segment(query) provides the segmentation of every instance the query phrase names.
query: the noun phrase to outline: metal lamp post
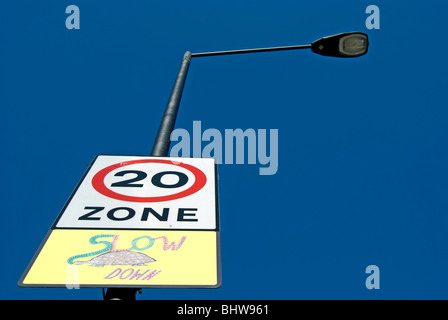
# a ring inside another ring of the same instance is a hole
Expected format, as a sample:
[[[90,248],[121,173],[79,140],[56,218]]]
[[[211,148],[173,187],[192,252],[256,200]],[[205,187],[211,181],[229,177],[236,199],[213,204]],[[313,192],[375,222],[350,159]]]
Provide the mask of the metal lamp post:
[[[170,144],[170,136],[174,128],[179,106],[190,63],[192,58],[201,57],[224,55],[266,52],[305,49],[310,49],[315,53],[325,56],[344,58],[350,58],[362,56],[367,53],[369,44],[368,37],[365,33],[357,32],[350,32],[325,37],[317,40],[308,45],[287,46],[225,51],[198,53],[192,53],[188,51],[185,53],[170,96],[151,152],[151,156],[160,157],[167,157]],[[103,296],[104,300],[135,300],[136,293],[140,289],[124,288],[109,288]]]

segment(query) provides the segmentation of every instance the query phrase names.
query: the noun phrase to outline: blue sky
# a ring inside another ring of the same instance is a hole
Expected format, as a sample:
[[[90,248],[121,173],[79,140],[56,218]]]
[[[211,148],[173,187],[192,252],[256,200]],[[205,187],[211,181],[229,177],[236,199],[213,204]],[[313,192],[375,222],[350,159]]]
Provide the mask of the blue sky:
[[[347,31],[363,31],[370,36],[369,54],[356,59],[341,59],[318,56],[308,51],[297,51],[201,58],[191,62],[176,126],[192,132],[193,121],[200,121],[204,129],[278,129],[278,173],[270,176],[258,175],[259,164],[223,164],[219,166],[220,215],[222,251],[222,286],[218,289],[146,289],[137,299],[446,299],[448,256],[446,248],[448,229],[447,115],[445,91],[447,70],[444,20],[448,6],[444,1],[291,1],[87,1],[11,1],[2,4],[0,12],[0,85],[2,165],[2,218],[0,237],[2,246],[0,299],[101,299],[101,289],[19,288],[16,284],[60,210],[94,157],[99,154],[149,155],[168,97],[185,50],[196,52],[307,44],[321,37]],[[80,8],[80,30],[67,30],[65,8],[72,3]],[[380,29],[367,30],[365,8],[372,4],[380,7]],[[380,270],[380,290],[367,290],[365,268],[376,264]]]

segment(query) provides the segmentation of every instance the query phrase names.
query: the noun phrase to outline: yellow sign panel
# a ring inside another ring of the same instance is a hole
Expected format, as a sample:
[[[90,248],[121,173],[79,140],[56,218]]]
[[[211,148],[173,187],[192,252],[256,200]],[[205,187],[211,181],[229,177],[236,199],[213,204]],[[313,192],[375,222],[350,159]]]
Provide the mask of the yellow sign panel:
[[[77,286],[84,287],[111,287],[115,286],[124,287],[220,287],[219,236],[217,231],[146,230],[53,229],[49,234],[42,248],[18,284],[22,286],[49,286],[73,288]]]

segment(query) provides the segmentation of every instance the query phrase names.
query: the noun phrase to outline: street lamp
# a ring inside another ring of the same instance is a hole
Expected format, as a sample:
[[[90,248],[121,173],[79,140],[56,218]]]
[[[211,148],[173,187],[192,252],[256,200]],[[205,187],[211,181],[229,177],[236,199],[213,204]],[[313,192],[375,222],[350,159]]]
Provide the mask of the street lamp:
[[[336,35],[325,37],[317,40],[312,43],[311,46],[312,51],[321,55],[327,56],[348,58],[353,57],[358,57],[367,53],[369,43],[368,41],[368,37],[366,34],[358,32],[352,32],[350,33],[344,33]]]
[[[168,156],[168,152],[170,144],[170,135],[173,130],[183,89],[187,74],[191,58],[224,55],[265,52],[304,49],[310,49],[314,52],[321,55],[344,58],[358,57],[367,53],[369,43],[368,37],[365,33],[357,32],[348,32],[326,37],[319,39],[308,45],[289,46],[239,50],[198,53],[191,53],[187,51],[184,56],[180,69],[173,88],[163,117],[152,149],[151,156]]]
[[[168,156],[170,141],[170,137],[174,127],[182,94],[191,59],[191,58],[224,55],[278,51],[305,49],[310,49],[315,53],[325,56],[348,58],[358,57],[366,54],[369,46],[368,37],[365,33],[357,32],[350,32],[325,37],[317,40],[309,45],[304,45],[277,47],[250,49],[225,51],[198,53],[192,53],[188,51],[184,54],[183,60],[171,93],[151,152],[151,156],[162,157]],[[140,289],[109,288],[103,296],[105,300],[135,300],[136,292]]]

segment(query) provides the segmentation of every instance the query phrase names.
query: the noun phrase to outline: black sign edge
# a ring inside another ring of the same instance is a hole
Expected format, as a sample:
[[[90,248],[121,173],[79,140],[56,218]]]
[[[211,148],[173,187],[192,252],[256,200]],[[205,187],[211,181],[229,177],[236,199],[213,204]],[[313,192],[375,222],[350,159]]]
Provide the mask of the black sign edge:
[[[96,155],[92,161],[91,162],[89,166],[86,170],[81,178],[75,188],[72,192],[68,199],[65,203],[63,207],[53,223],[51,227],[51,229],[58,229],[57,224],[64,213],[66,209],[70,203],[72,199],[83,182],[85,178],[91,169],[91,168],[96,161],[100,155]]]
[[[27,284],[23,283],[24,280],[28,274],[35,261],[36,260],[47,241],[49,237],[53,231],[53,229],[49,229],[46,235],[42,241],[41,242],[38,248],[34,254],[32,258],[28,264],[25,270],[22,274],[17,284],[20,287],[31,287]]]

